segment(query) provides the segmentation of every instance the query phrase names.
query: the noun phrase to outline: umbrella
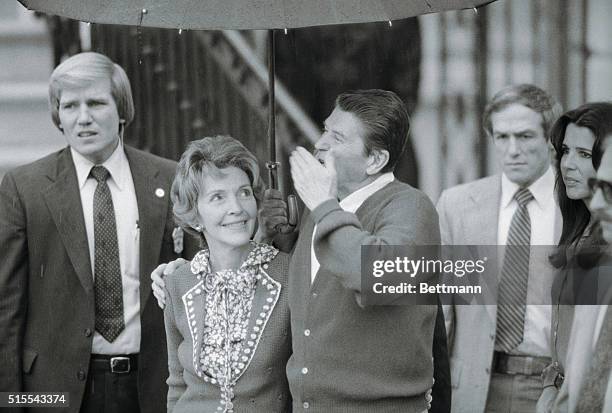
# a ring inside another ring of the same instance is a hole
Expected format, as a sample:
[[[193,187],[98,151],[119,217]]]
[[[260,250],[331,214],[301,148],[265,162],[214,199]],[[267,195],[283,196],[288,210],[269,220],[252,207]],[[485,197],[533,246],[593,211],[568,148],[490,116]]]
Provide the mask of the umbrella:
[[[18,0],[30,9],[88,22],[182,29],[281,29],[336,24],[390,21],[429,13],[478,7],[495,0]]]
[[[266,164],[269,171],[269,183],[272,188],[278,188],[275,134],[275,109],[274,29],[282,29],[326,25],[387,21],[392,25],[391,21],[430,13],[479,7],[496,0],[17,0],[29,9],[92,23],[129,25],[164,28],[204,30],[217,29],[268,29],[268,75],[269,99],[268,146],[269,160]],[[294,228],[297,224],[297,199],[289,197],[289,225]]]

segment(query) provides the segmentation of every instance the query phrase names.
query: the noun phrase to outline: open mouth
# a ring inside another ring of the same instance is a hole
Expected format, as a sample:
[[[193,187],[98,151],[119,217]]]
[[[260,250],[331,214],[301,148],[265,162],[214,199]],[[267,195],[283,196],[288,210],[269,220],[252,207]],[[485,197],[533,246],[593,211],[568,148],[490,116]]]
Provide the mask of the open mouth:
[[[564,181],[566,185],[573,186],[579,183],[580,181],[576,179],[566,177],[565,179],[564,177]]]
[[[233,229],[234,228],[241,228],[247,225],[247,220],[241,220],[243,221],[239,221],[231,223],[226,224],[222,224],[222,227],[227,228]]]
[[[77,134],[77,136],[81,138],[90,137],[96,135],[97,135],[97,133],[92,131],[82,131]]]

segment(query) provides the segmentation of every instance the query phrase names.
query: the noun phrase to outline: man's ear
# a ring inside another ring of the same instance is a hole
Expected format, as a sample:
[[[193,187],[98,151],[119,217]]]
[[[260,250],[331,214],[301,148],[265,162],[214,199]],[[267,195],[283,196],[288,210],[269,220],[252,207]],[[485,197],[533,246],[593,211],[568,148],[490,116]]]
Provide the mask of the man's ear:
[[[365,172],[369,175],[374,175],[380,172],[387,164],[389,160],[389,151],[382,149],[373,149],[368,157],[368,166]]]

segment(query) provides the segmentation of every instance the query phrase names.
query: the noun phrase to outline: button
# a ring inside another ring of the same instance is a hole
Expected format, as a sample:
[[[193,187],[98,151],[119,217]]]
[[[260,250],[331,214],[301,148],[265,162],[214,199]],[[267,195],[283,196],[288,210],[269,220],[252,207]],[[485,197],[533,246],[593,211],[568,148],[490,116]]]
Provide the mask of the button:
[[[87,337],[90,337],[92,334],[92,330],[88,328],[87,327],[84,331],[84,335]]]
[[[490,373],[490,369],[488,368],[485,369],[486,374],[489,374]]]
[[[495,334],[490,334],[489,337],[492,341],[493,340],[495,339]]]
[[[82,381],[84,381],[86,378],[86,374],[83,370],[79,370],[77,374],[77,378]]]
[[[304,335],[308,337],[309,335],[310,337],[310,331],[309,329],[305,329],[304,331]]]
[[[307,402],[303,402],[303,407],[304,409],[308,409],[309,407],[309,403]]]
[[[303,367],[301,371],[303,375],[306,375],[308,373],[308,369],[307,367]]]

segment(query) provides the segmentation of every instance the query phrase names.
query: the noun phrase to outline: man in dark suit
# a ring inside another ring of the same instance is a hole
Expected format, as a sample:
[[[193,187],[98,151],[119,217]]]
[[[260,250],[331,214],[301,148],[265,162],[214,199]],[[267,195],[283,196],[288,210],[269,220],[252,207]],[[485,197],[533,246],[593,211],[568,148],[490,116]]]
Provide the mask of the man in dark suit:
[[[98,53],[82,53],[65,60],[51,75],[49,92],[52,118],[67,140],[67,147],[42,159],[9,172],[0,185],[0,348],[0,391],[69,392],[69,412],[153,412],[165,410],[167,362],[163,315],[150,295],[148,276],[158,263],[174,259],[183,252],[182,234],[174,228],[169,193],[176,163],[123,145],[123,132],[135,116],[129,81],[123,69]]]

